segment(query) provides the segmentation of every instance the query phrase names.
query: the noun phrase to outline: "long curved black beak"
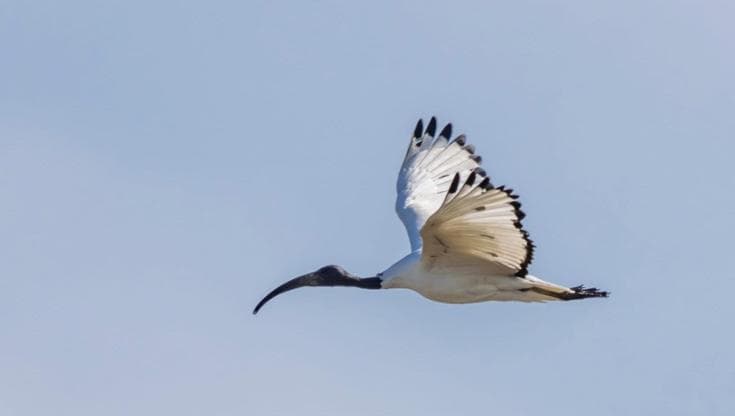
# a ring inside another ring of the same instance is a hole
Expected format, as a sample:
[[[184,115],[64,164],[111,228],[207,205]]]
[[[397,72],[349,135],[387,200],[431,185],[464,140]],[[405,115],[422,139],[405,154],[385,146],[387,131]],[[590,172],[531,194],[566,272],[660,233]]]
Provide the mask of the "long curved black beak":
[[[282,293],[298,288],[306,286],[317,286],[318,284],[319,276],[313,273],[309,273],[290,280],[279,286],[266,295],[256,306],[253,311],[253,314],[257,314],[264,304],[276,296]]]
[[[308,286],[351,286],[369,289],[377,289],[381,288],[381,279],[377,277],[365,278],[361,278],[342,276],[326,276],[315,273],[308,273],[288,281],[279,286],[266,295],[256,306],[253,311],[253,314],[257,314],[260,309],[269,301],[276,296],[282,293],[298,288]]]

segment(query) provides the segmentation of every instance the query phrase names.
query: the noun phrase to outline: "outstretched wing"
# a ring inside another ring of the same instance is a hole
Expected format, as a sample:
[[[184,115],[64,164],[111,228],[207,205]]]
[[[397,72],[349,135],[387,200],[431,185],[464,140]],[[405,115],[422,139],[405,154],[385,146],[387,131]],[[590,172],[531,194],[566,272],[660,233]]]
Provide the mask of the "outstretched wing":
[[[435,139],[437,121],[433,116],[424,131],[422,119],[418,121],[398,176],[397,188],[396,211],[407,231],[412,251],[420,250],[422,246],[420,231],[429,217],[441,206],[455,173],[459,173],[465,177],[471,172],[477,170],[481,161],[479,156],[474,155],[474,147],[466,143],[465,135],[461,135],[450,141],[452,132],[452,124],[447,124]],[[484,177],[484,172],[479,171]]]
[[[483,177],[474,171],[465,177],[464,184],[460,186],[460,173],[455,174],[440,208],[430,216],[420,232],[423,240],[422,261],[426,267],[450,267],[458,264],[481,263],[487,274],[525,276],[532,258],[534,246],[526,231],[522,229],[520,221],[525,215],[520,209],[520,204],[511,189],[494,188],[487,177]]]

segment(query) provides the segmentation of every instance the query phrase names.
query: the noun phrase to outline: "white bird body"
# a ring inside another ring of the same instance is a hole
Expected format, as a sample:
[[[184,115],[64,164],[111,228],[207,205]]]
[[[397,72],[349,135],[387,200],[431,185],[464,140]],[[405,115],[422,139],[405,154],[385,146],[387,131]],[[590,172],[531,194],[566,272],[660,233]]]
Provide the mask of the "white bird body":
[[[397,184],[396,212],[405,226],[412,252],[375,277],[361,279],[336,266],[326,266],[315,272],[291,280],[272,291],[256,307],[254,313],[266,302],[280,293],[302,286],[353,286],[370,289],[404,288],[412,290],[431,300],[447,303],[471,303],[487,301],[509,301],[538,302],[608,296],[607,292],[580,286],[569,288],[544,281],[528,274],[527,268],[532,260],[534,245],[520,223],[524,215],[512,190],[492,185],[486,173],[480,166],[481,157],[474,155],[474,147],[466,144],[465,136],[461,135],[450,141],[452,126],[448,123],[435,139],[436,121],[433,117],[424,131],[422,120],[418,122],[399,173]]]
[[[453,267],[442,267],[428,269],[421,263],[421,252],[413,252],[400,260],[378,275],[382,280],[382,288],[399,288],[412,290],[427,298],[438,302],[459,304],[492,301],[507,301],[540,302],[551,300],[558,300],[558,298],[528,290],[533,287],[542,287],[553,291],[566,292],[571,290],[528,275],[523,278],[513,276],[485,274],[480,267],[469,264],[459,264]]]

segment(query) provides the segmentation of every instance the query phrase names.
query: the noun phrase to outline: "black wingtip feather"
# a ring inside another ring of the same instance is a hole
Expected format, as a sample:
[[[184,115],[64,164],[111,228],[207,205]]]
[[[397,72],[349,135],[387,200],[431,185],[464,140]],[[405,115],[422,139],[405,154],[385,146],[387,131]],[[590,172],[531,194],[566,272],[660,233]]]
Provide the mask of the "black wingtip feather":
[[[459,180],[460,178],[459,173],[456,173],[449,188],[448,193],[451,194],[456,192],[459,185]]]
[[[435,135],[437,122],[435,117],[432,117],[429,122],[426,129],[426,134],[427,134],[432,137],[436,136]]]
[[[465,185],[470,186],[472,186],[474,183],[477,175],[475,171],[472,171],[468,177],[465,183]]]
[[[452,125],[453,124],[449,123],[441,130],[439,137],[443,137],[448,140],[450,137],[451,139],[452,131]]]
[[[493,185],[491,184],[490,179],[489,177],[485,177],[481,183],[478,186],[482,188],[482,189],[489,190],[493,189]]]
[[[521,205],[519,202],[514,200],[510,204],[514,207],[515,211],[518,221],[520,221],[526,217],[526,216],[525,212],[521,209]]]
[[[463,134],[461,134],[454,139],[454,142],[458,144],[460,146],[464,146],[466,143],[466,136]]]
[[[415,127],[414,133],[413,134],[413,138],[417,139],[423,136],[423,120],[419,119]]]

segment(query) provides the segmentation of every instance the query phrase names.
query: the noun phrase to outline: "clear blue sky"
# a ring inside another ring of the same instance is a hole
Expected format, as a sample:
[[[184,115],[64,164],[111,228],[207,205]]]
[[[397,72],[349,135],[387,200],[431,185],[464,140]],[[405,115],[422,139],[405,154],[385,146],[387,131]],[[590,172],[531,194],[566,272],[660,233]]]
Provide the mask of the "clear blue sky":
[[[15,1],[0,2],[0,415],[9,415],[507,415],[735,415],[734,271],[730,263],[735,217],[735,53],[735,9],[729,1],[405,2],[248,2]],[[262,295],[286,279],[332,262],[365,276],[382,270],[407,252],[409,243],[393,210],[395,176],[416,118],[435,115],[474,142],[495,182],[516,188],[528,216],[525,223],[539,249],[531,273],[569,286],[583,283],[613,291],[611,299],[537,305],[490,303],[461,306],[433,303],[411,292],[308,288],[279,297],[254,318],[250,312]]]

